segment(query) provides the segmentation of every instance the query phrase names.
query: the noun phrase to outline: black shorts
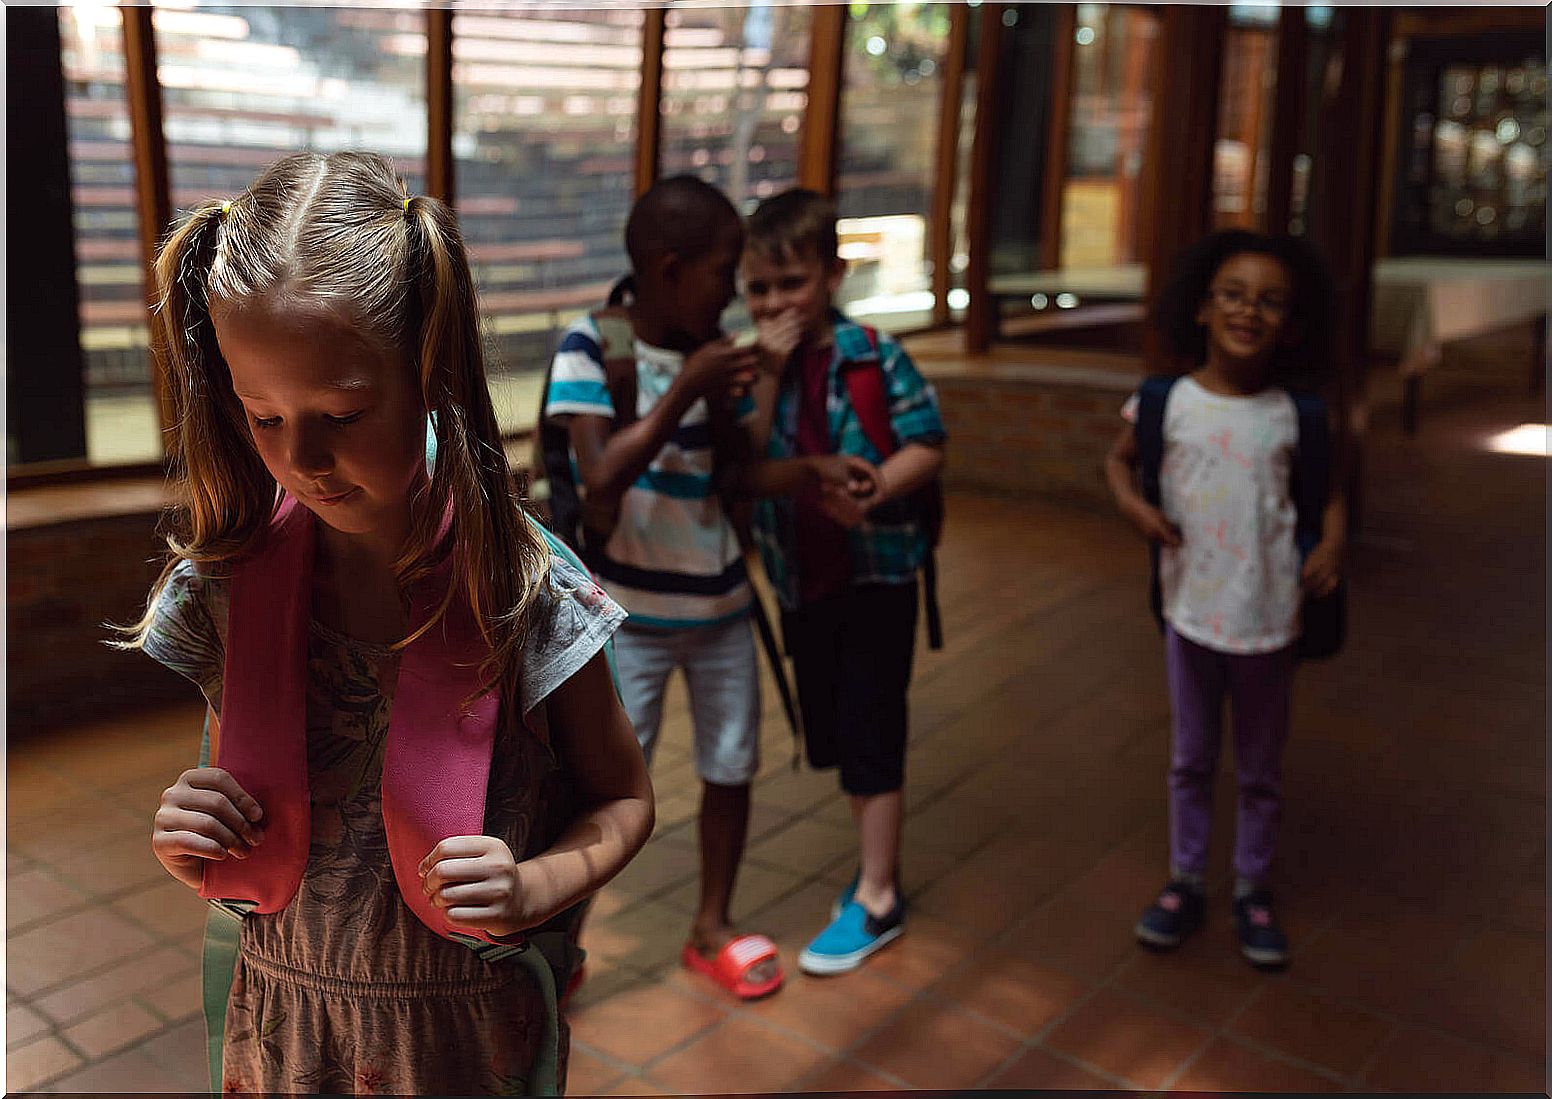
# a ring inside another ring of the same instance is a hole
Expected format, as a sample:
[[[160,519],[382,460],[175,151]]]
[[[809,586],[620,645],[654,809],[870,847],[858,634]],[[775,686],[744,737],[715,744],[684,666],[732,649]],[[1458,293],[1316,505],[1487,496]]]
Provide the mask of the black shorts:
[[[844,594],[819,601],[783,615],[784,641],[793,661],[809,764],[817,770],[839,766],[842,790],[851,795],[876,795],[902,788],[907,730],[907,695],[912,665],[918,608],[917,583],[857,586]]]

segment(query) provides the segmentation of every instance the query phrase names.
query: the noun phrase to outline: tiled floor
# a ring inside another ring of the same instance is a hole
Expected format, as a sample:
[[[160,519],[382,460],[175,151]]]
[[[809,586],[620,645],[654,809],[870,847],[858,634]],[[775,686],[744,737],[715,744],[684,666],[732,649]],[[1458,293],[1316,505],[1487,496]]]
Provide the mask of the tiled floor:
[[[1385,414],[1373,425],[1366,523],[1354,557],[1351,645],[1339,661],[1304,669],[1299,678],[1280,879],[1296,961],[1279,977],[1253,973],[1231,949],[1224,843],[1219,842],[1208,928],[1173,957],[1142,954],[1129,939],[1131,920],[1161,880],[1168,719],[1159,643],[1145,612],[1143,550],[1113,517],[1041,504],[954,496],[942,566],[948,648],[921,655],[915,680],[905,879],[915,905],[908,934],[857,975],[823,981],[792,975],[785,991],[763,1003],[739,1007],[674,961],[695,896],[694,789],[681,691],[658,759],[659,832],[641,858],[603,894],[586,937],[593,956],[574,1014],[573,1094],[978,1087],[1284,1090],[1542,1090],[1545,1082],[1545,461],[1482,453],[1481,435],[1538,416],[1534,403],[1493,393],[1433,390],[1422,437],[1403,443]],[[200,903],[164,876],[147,849],[148,822],[158,792],[193,756],[200,711],[191,706],[82,726],[9,752],[7,1084],[11,1090],[197,1090],[204,1082],[201,1022],[196,1017]],[[768,696],[765,761],[737,914],[778,941],[790,966],[852,867],[847,813],[830,776],[794,771],[779,709]],[[1220,837],[1231,827],[1232,788],[1221,786]]]

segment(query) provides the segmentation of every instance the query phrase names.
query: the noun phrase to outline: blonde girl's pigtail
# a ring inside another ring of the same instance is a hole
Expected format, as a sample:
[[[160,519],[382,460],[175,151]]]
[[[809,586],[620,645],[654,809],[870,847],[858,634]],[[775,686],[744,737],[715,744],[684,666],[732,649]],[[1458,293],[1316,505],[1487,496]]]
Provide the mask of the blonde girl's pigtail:
[[[433,526],[411,542],[428,546],[444,501],[452,499],[460,586],[487,634],[493,655],[486,674],[487,686],[500,686],[511,701],[536,595],[547,576],[548,548],[518,506],[488,389],[474,283],[456,221],[446,206],[433,198],[415,197],[406,203],[414,291],[411,296],[418,332],[416,365],[428,412],[434,413],[438,458],[430,487],[431,508],[419,508],[417,522]]]
[[[133,649],[143,645],[155,605],[174,567],[182,560],[222,559],[240,546],[266,516],[243,515],[234,527],[232,510],[250,497],[243,484],[267,485],[271,496],[275,485],[248,442],[240,411],[211,377],[226,375],[210,315],[208,286],[229,205],[212,199],[194,210],[166,237],[154,267],[158,295],[153,313],[152,350],[162,364],[172,416],[168,460],[177,502],[162,524],[171,556],[152,589],[140,621],[115,630],[124,638],[117,645]],[[221,455],[246,454],[249,459],[234,466]],[[219,439],[236,433],[238,445],[220,445]]]
[[[159,352],[163,357],[174,416],[171,465],[187,514],[188,530],[175,533],[168,541],[178,555],[189,556],[184,547],[193,547],[195,557],[226,558],[246,546],[270,518],[272,507],[254,507],[254,501],[274,501],[275,484],[252,444],[242,409],[232,392],[229,372],[216,338],[208,286],[223,243],[230,252],[246,212],[242,204],[210,200],[194,211],[166,242],[155,265],[160,300],[155,311]]]

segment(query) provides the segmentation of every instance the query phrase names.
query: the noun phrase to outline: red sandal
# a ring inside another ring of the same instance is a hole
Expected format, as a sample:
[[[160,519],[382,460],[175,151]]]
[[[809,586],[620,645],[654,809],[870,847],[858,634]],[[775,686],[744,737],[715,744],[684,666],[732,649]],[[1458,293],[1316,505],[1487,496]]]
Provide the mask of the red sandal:
[[[687,968],[711,978],[741,1000],[751,1000],[770,995],[780,988],[785,977],[779,966],[776,973],[764,981],[756,983],[747,980],[746,975],[761,962],[779,957],[776,944],[764,935],[742,934],[731,939],[718,953],[714,959],[708,959],[697,950],[693,944],[686,944],[682,953],[682,962]]]

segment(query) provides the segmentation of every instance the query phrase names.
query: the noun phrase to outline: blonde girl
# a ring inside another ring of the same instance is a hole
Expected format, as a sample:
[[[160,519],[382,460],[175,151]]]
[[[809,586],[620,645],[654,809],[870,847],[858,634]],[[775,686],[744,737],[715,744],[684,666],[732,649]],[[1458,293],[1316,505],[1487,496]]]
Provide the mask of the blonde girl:
[[[518,1095],[562,1089],[566,1031],[554,1005],[574,957],[528,948],[632,858],[652,829],[652,793],[641,753],[611,685],[602,647],[624,615],[583,573],[551,551],[515,499],[486,384],[473,282],[454,215],[438,200],[408,196],[385,158],[365,153],[291,155],[271,165],[243,194],[198,206],[165,242],[157,262],[159,338],[176,415],[173,460],[180,497],[170,517],[170,560],[129,643],[195,681],[208,699],[213,765],[186,771],[164,794],[154,822],[153,850],[168,872],[242,920],[219,1043],[225,1091]],[[425,459],[428,418],[436,441],[434,469]]]

